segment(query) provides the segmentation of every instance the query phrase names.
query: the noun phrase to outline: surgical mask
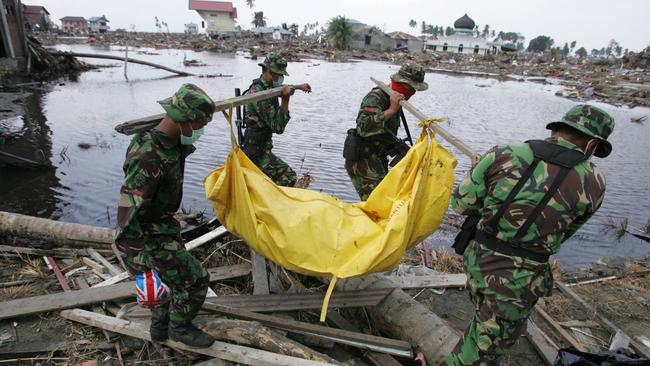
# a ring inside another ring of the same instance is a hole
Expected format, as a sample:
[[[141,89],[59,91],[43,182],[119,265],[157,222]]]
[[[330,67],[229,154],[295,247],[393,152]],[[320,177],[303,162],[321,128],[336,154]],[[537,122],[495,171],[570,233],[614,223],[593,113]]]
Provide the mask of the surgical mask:
[[[273,86],[276,87],[282,86],[283,85],[284,77],[285,76],[281,75],[277,78],[277,80],[273,82]]]
[[[198,141],[200,137],[204,134],[204,129],[202,126],[202,128],[195,130],[192,131],[192,135],[190,136],[186,136],[182,134],[181,133],[180,139],[180,143],[183,145],[192,145],[197,141]]]

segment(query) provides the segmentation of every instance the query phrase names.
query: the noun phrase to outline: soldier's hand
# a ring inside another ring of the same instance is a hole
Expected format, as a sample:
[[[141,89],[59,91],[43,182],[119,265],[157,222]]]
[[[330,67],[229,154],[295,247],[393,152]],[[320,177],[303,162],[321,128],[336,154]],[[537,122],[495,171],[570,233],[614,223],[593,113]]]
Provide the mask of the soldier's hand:
[[[307,83],[303,83],[305,84],[296,85],[295,88],[300,90],[306,93],[310,93],[312,91],[311,86]]]
[[[400,102],[405,99],[404,95],[400,93],[396,92],[394,92],[390,97],[390,108],[396,111],[398,110],[400,106]]]
[[[284,85],[281,91],[281,97],[285,98],[289,97],[294,94],[294,89],[291,87],[287,85]]]

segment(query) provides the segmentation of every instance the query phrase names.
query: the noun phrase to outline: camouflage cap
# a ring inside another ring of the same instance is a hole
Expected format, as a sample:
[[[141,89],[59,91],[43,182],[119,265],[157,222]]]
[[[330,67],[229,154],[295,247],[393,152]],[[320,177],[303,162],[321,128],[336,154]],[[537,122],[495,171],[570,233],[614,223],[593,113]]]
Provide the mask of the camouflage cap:
[[[424,80],[425,76],[425,72],[423,67],[417,64],[413,63],[407,63],[402,66],[398,72],[394,74],[390,77],[392,81],[406,84],[410,86],[417,91],[423,91],[428,89],[428,84]]]
[[[258,65],[268,69],[274,73],[287,76],[289,75],[286,70],[287,66],[287,60],[280,55],[274,52],[270,52],[267,56],[263,63],[261,63]]]
[[[572,107],[564,116],[561,120],[549,123],[545,128],[550,129],[559,124],[568,126],[580,132],[589,136],[600,140],[594,153],[595,156],[603,158],[609,155],[612,150],[612,146],[607,140],[615,125],[615,121],[608,113],[603,110],[593,106],[584,104]]]
[[[191,122],[209,122],[212,118],[214,111],[215,105],[212,99],[200,88],[193,84],[183,84],[172,97],[157,102],[164,108],[169,117],[176,123]]]

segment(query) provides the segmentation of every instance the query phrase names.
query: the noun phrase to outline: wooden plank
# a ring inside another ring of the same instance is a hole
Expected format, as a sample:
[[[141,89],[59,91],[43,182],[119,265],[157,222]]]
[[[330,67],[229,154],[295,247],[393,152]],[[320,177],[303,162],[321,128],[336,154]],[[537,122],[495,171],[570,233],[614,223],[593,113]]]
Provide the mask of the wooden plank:
[[[437,288],[460,287],[465,287],[467,282],[467,276],[464,274],[438,274],[440,275],[422,276],[395,276],[393,275],[383,276],[391,281],[399,288],[405,289],[420,288]]]
[[[257,321],[265,325],[295,333],[313,335],[313,336],[331,340],[338,343],[356,347],[390,354],[402,357],[413,357],[412,348],[408,342],[343,330],[312,324],[260,314],[241,309],[236,309],[214,304],[204,303],[203,308],[207,310],[241,319]]]
[[[56,262],[52,257],[45,256],[43,257],[47,265],[54,273],[63,290],[67,292],[71,291],[66,279],[61,272]]]
[[[254,287],[253,290],[253,295],[269,295],[269,283],[266,262],[265,258],[260,255],[251,248],[249,248],[251,257],[252,265],[252,274]]]
[[[563,328],[547,313],[542,309],[539,303],[534,308],[537,313],[554,329],[563,340],[573,347],[579,351],[584,352],[588,352],[587,348],[579,342],[572,336]]]
[[[552,366],[558,353],[559,349],[537,326],[535,323],[530,320],[529,319],[527,323],[526,334],[528,338],[538,352],[542,359],[547,365]]]
[[[60,258],[72,258],[76,256],[74,250],[62,248],[52,249],[42,249],[23,247],[19,247],[3,245],[0,245],[0,253],[13,253],[33,255],[42,256],[48,256]]]
[[[64,309],[133,296],[135,288],[134,282],[130,281],[125,283],[100,287],[92,287],[88,289],[30,297],[2,302],[0,304],[0,319],[3,319],[32,314]],[[236,265],[234,266],[222,267],[218,270],[210,270],[215,274],[214,278],[221,279],[230,278],[227,276],[240,276],[249,272],[245,270],[245,265]]]
[[[251,311],[264,313],[282,311],[313,310],[321,310],[324,294],[322,293],[311,293],[309,294],[282,294],[260,295],[244,295],[222,296],[206,299],[205,303],[210,304],[219,305]],[[381,302],[393,289],[381,289],[379,290],[363,290],[339,292],[333,294],[329,305],[329,309],[357,307],[375,306]],[[137,308],[129,312],[129,318],[147,317],[150,316],[150,311],[144,308]]]
[[[401,366],[401,364],[391,356],[383,353],[372,351],[367,351],[364,355],[373,365],[378,366]],[[360,332],[358,328],[357,328],[341,315],[335,311],[328,311],[327,316],[327,320],[333,322],[338,328],[350,331]]]
[[[90,258],[86,257],[82,257],[82,261],[85,265],[102,273],[106,271],[106,268],[100,264],[96,262]]]
[[[609,347],[609,351],[614,351],[620,349],[620,348],[627,349],[629,346],[631,338],[628,336],[624,333],[620,331],[614,335],[614,336]]]
[[[90,256],[96,261],[102,264],[108,271],[112,276],[118,275],[123,272],[123,271],[111,263],[93,248],[88,248],[87,251]]]
[[[619,327],[597,312],[595,308],[589,304],[565,284],[557,280],[556,284],[560,290],[562,292],[570,297],[580,304],[584,308],[600,323],[605,327],[613,334],[620,332],[625,334]],[[630,344],[634,351],[646,358],[650,358],[650,350],[644,347],[635,340],[631,339]]]
[[[445,130],[436,123],[432,123],[430,126],[433,131],[469,157],[473,160],[478,160],[479,156],[477,153],[462,141]],[[400,103],[401,106],[412,114],[421,121],[428,119],[425,115],[406,100],[402,100]],[[391,95],[395,92],[384,83],[376,79],[371,77],[372,81],[387,94]]]
[[[283,87],[274,88],[254,93],[246,94],[241,96],[219,101],[215,101],[215,112],[226,111],[232,106],[233,109],[239,106],[264,100],[280,96],[282,91]],[[115,125],[115,130],[120,133],[128,135],[148,130],[154,127],[166,116],[162,113],[141,118],[125,122],[116,126]]]
[[[207,348],[196,348],[187,346],[179,342],[168,340],[163,343],[174,348],[243,364],[257,366],[325,366],[331,364],[292,357],[255,349],[217,341],[211,346]],[[117,333],[150,341],[151,340],[148,328],[143,324],[98,314],[82,310],[75,309],[62,311],[60,315],[64,318],[84,324],[108,330]]]

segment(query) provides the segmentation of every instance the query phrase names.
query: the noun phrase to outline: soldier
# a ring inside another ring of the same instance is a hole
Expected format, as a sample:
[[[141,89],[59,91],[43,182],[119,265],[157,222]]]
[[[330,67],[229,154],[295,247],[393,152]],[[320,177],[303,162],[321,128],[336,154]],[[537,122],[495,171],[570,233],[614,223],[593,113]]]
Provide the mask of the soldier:
[[[574,234],[601,206],[605,190],[605,179],[602,171],[588,159],[592,154],[602,158],[608,156],[612,148],[607,139],[614,127],[614,121],[605,111],[589,105],[579,105],[570,109],[560,121],[549,123],[546,128],[551,130],[551,137],[544,140],[531,140],[526,143],[495,146],[482,157],[455,190],[452,200],[454,210],[468,217],[454,245],[457,252],[463,252],[471,297],[476,309],[475,315],[455,349],[445,359],[446,365],[497,365],[505,350],[512,346],[525,329],[527,319],[538,298],[551,295],[553,281],[548,258],[558,252],[562,243]]]
[[[201,89],[192,84],[185,84],[171,97],[158,102],[166,112],[165,117],[154,129],[135,135],[130,143],[123,168],[125,177],[120,193],[115,242],[129,271],[132,275],[154,269],[171,291],[171,296],[160,306],[152,310],[151,337],[153,341],[162,342],[168,338],[195,347],[208,347],[215,341],[212,337],[193,326],[191,322],[198,312],[205,299],[209,281],[208,274],[199,261],[185,249],[180,236],[180,226],[173,216],[181,205],[185,158],[195,150],[193,144],[203,133],[203,128],[212,118],[215,103]]]
[[[391,89],[395,91],[390,97],[379,88],[373,88],[362,100],[356,120],[356,129],[349,129],[344,149],[345,167],[352,182],[362,201],[367,200],[370,194],[386,175],[388,171],[388,156],[396,156],[402,147],[396,140],[397,131],[400,125],[400,115],[404,119],[399,102],[404,99],[408,100],[415,92],[427,90],[428,85],[424,80],[425,73],[423,68],[416,64],[406,64],[401,67],[399,71],[391,76]]]
[[[289,101],[296,88],[310,94],[312,88],[307,83],[293,86],[284,86],[282,90],[281,103],[275,98],[247,104],[245,118],[246,128],[242,145],[242,151],[268,176],[277,184],[281,186],[294,186],[297,180],[296,173],[282,160],[272,153],[272,133],[282,134],[290,119],[289,110]],[[257,79],[253,80],[248,92],[253,93],[281,86],[285,75],[289,75],[286,70],[287,60],[274,52],[270,52],[264,62],[259,64],[262,68],[262,75]]]

